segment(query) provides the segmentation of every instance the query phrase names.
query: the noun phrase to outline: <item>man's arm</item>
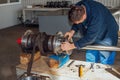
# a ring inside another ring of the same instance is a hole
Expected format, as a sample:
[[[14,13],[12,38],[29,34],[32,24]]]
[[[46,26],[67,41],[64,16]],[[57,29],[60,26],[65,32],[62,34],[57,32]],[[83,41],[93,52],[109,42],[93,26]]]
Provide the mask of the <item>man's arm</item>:
[[[71,38],[72,38],[75,32],[74,30],[69,30],[71,31],[66,32],[64,36],[65,37],[67,37],[69,41]]]
[[[78,27],[82,25],[79,24],[73,24],[72,28],[70,29],[73,30],[76,32],[78,31]]]
[[[91,44],[95,42],[97,37],[98,37],[101,29],[101,27],[103,23],[103,21],[101,17],[96,17],[98,16],[94,17],[91,21],[91,22],[88,26],[86,34],[85,33],[84,37],[80,38],[78,41],[74,42],[74,45],[79,49],[87,45]]]
[[[79,26],[75,24],[74,23],[70,31],[66,32],[64,36],[64,37],[68,37],[68,40],[70,40],[73,36],[75,33],[76,31],[77,33],[78,29]]]

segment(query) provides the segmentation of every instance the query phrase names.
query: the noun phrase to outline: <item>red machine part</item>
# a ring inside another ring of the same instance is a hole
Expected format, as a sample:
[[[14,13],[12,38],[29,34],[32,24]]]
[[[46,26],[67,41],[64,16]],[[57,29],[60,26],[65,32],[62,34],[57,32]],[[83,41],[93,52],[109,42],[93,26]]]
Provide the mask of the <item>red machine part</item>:
[[[18,44],[21,45],[22,39],[23,38],[18,38],[17,41]]]

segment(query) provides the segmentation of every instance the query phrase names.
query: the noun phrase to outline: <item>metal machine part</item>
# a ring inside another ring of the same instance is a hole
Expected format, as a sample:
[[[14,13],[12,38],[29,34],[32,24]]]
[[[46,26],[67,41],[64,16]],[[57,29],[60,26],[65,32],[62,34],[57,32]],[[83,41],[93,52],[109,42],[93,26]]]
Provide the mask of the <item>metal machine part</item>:
[[[29,75],[28,77],[26,73],[24,73],[16,80],[52,80],[49,76],[39,75],[40,74],[31,73],[30,77]]]
[[[51,80],[50,77],[46,76],[39,76],[41,77],[35,76],[26,76],[28,77],[24,77],[21,79],[19,80]]]
[[[18,44],[20,45],[22,50],[27,53],[31,53],[33,49],[33,45],[34,46],[36,42],[37,46],[36,44],[36,50],[40,50],[41,54],[46,55],[47,52],[52,53],[58,54],[63,53],[67,53],[65,52],[63,52],[60,47],[61,43],[67,41],[67,38],[64,38],[62,32],[58,32],[57,34],[53,35],[49,35],[44,32],[40,32],[36,34],[34,34],[31,30],[27,30],[22,37],[17,40]],[[89,46],[86,46],[80,49],[96,50],[100,50],[111,51],[120,51],[120,48],[112,46],[108,46],[94,45],[90,46],[92,45],[87,45]],[[67,52],[69,53],[70,55],[72,52],[72,50]],[[72,40],[71,41],[72,43]]]
[[[45,7],[52,8],[69,8],[71,6],[72,2],[70,1],[47,1],[46,5],[45,6]]]
[[[22,37],[17,40],[18,43],[21,47],[22,51],[26,53],[30,53],[31,55],[30,61],[29,61],[27,69],[27,76],[26,76],[22,78],[19,79],[26,80],[47,80],[45,79],[39,79],[39,78],[35,76],[31,76],[31,70],[33,62],[34,54],[36,51],[40,51],[41,55],[47,55],[47,53],[52,53],[53,55],[53,53],[57,55],[57,56],[62,54],[65,53],[67,53],[63,51],[62,52],[60,45],[61,47],[62,42],[68,41],[66,37],[65,39],[62,33],[63,32],[59,32],[55,35],[49,35],[44,32],[40,32],[35,34],[30,30],[27,30]],[[71,55],[72,51],[71,51],[67,52],[70,53]]]
[[[39,50],[40,50],[40,52],[44,55],[46,55],[46,53],[56,53],[54,54],[67,53],[63,51],[62,51],[60,47],[62,43],[63,42],[67,41],[67,38],[64,38],[62,32],[58,32],[57,34],[53,35],[49,35],[44,32],[40,32],[36,34],[34,34],[31,30],[27,30],[22,37],[17,40],[18,43],[21,47],[23,51],[27,53],[31,53],[33,49],[33,45],[34,47],[36,43],[36,49],[35,47],[36,51]],[[69,54],[73,53],[71,52],[73,51],[68,51]]]
[[[22,80],[37,80],[39,79],[35,76],[28,76],[21,79]]]

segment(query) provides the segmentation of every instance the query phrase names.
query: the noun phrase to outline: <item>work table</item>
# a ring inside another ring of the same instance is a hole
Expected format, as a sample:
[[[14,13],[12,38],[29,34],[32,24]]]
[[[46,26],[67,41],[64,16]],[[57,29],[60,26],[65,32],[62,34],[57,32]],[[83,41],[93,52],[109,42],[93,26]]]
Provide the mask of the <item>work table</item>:
[[[120,80],[119,77],[120,79],[120,75],[114,75],[110,72],[109,71],[111,70],[115,72],[117,74],[118,74],[120,73],[116,71],[112,66],[100,64],[98,63],[94,63],[93,68],[91,68],[91,63],[89,62],[74,60],[72,60],[72,59],[68,61],[65,65],[57,69],[51,68],[50,69],[47,63],[48,58],[44,57],[41,57],[41,58],[33,63],[32,72],[33,73],[40,75],[48,76],[52,79],[50,80]],[[23,65],[19,64],[21,65],[16,66],[16,71],[18,72],[16,72],[18,77],[24,73],[25,71],[26,73],[26,69],[27,65]],[[81,77],[79,77],[78,69],[79,68],[75,66],[78,65],[84,65],[83,72],[84,75]],[[72,62],[70,61],[75,61],[70,65],[68,65]]]

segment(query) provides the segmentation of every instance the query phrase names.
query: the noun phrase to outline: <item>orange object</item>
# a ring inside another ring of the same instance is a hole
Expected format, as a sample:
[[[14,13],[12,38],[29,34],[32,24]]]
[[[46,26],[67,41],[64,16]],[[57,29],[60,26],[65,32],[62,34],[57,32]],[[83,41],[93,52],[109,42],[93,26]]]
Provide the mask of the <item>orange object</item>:
[[[84,66],[80,65],[79,70],[79,77],[82,77],[83,75],[83,67]]]
[[[50,58],[49,63],[50,68],[58,68],[59,66],[59,62],[57,60],[51,59]]]
[[[23,64],[28,64],[28,63],[30,60],[31,54],[21,53],[20,56],[20,63]],[[36,52],[34,55],[34,60],[32,61],[35,61],[39,59],[41,55],[40,56],[40,52]]]

